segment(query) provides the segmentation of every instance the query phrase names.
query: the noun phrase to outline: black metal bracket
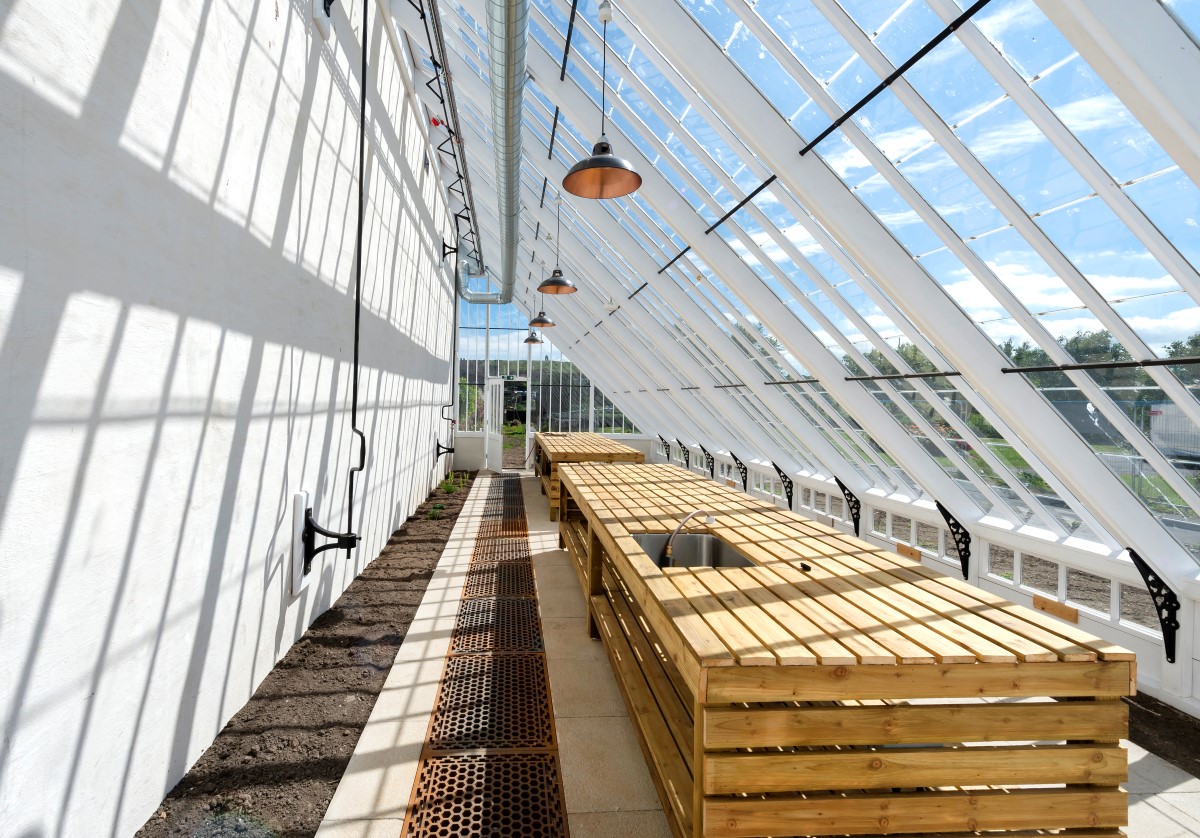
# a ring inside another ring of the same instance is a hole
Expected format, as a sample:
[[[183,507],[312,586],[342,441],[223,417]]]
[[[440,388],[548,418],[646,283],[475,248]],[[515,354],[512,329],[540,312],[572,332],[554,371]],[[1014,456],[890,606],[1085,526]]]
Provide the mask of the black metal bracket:
[[[685,464],[685,468],[690,469],[690,449],[676,438],[676,442],[680,447],[682,456]]]
[[[715,480],[715,460],[712,454],[701,444],[699,446],[705,458],[706,465],[710,473],[710,479]]]
[[[323,8],[325,13],[327,17],[331,17],[331,8],[333,4],[334,0],[323,0]]]
[[[789,510],[793,510],[794,488],[794,484],[792,480],[779,465],[772,461],[772,464],[783,485],[785,494],[788,501],[788,506]]]
[[[670,443],[661,435],[658,436],[662,444],[664,454],[669,461],[671,457]]]
[[[315,523],[312,514],[312,508],[308,507],[305,511],[305,524],[302,536],[304,551],[304,563],[303,572],[306,576],[311,570],[312,562],[316,555],[324,551],[342,549],[351,550],[355,548],[361,537],[354,533],[341,533],[328,530]],[[321,535],[335,540],[318,547],[316,545],[316,535]]]
[[[449,255],[458,253],[458,246],[450,246],[443,238],[442,247],[442,261],[444,261]]]
[[[730,454],[740,475],[743,487],[743,492],[748,491],[748,471],[746,465],[730,451]]]
[[[435,439],[436,446],[435,451],[435,460],[434,464],[436,468],[438,459],[444,454],[451,454],[455,452],[455,448],[451,447],[443,446],[440,441]]]
[[[936,508],[945,520],[951,536],[954,540],[959,555],[962,573],[964,580],[968,579],[969,575],[971,535],[953,516],[945,506],[938,501],[935,501]]]
[[[859,537],[861,533],[861,502],[858,498],[839,478],[835,477],[835,481],[844,498],[847,505],[850,511],[854,529],[855,536]]]
[[[1126,548],[1135,566],[1142,576],[1155,607],[1163,635],[1166,660],[1170,663],[1176,663],[1176,635],[1180,625],[1177,615],[1181,605],[1177,595],[1155,571],[1131,548]]]

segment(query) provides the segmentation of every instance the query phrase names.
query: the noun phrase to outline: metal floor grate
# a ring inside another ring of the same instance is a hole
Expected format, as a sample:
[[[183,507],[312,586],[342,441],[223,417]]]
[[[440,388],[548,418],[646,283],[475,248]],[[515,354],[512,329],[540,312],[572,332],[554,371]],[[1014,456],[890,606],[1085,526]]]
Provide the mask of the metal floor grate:
[[[501,836],[564,838],[569,835],[554,731],[553,716],[520,476],[493,478],[485,502],[425,748],[402,834],[403,838],[495,838]]]
[[[531,556],[527,537],[515,538],[504,538],[494,537],[486,539],[477,539],[472,557],[472,562],[495,562],[499,561],[530,562]]]
[[[431,750],[463,750],[477,748],[515,749],[522,748],[545,749],[555,747],[544,656],[539,654],[517,654],[513,655],[471,655],[450,657],[444,672],[427,746]]]
[[[491,600],[487,599],[465,599],[461,602],[451,642],[451,649],[454,654],[497,652],[540,652],[544,650],[536,599]]]
[[[532,566],[529,562],[515,561],[478,561],[472,563],[469,570],[463,596],[468,599],[479,598],[528,598],[536,595],[532,571]]]
[[[512,838],[561,838],[567,834],[566,814],[559,788],[560,781],[556,758],[553,754],[522,754],[518,755],[494,755],[432,756],[423,761],[417,782],[417,788],[403,835],[407,838]]]

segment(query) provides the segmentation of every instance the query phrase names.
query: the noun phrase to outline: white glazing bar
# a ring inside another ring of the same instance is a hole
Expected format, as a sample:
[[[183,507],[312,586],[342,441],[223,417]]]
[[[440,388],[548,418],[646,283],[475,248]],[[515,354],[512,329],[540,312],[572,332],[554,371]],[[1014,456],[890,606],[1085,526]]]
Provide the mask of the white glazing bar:
[[[780,306],[750,268],[721,241],[705,237],[703,221],[698,217],[671,212],[679,202],[675,190],[643,155],[633,142],[625,139],[620,151],[644,177],[638,194],[661,215],[674,215],[678,222],[676,231],[727,283],[741,277],[750,280],[737,286],[746,291],[745,301],[749,309],[799,358],[805,359],[826,388],[861,425],[872,428],[872,435],[929,494],[941,500],[966,520],[978,518],[979,512],[974,501],[966,495],[890,416],[882,406],[856,385],[850,390],[844,380],[845,370],[815,339],[807,329],[780,328]],[[558,63],[539,45],[531,42],[527,55],[528,64],[537,79],[551,78],[546,90],[560,99],[558,105],[572,122],[584,125],[596,107],[573,81],[558,82],[554,73]],[[615,126],[610,131],[610,139],[618,134]]]
[[[1124,485],[1026,381],[999,373],[1006,359],[919,266],[825,164],[815,157],[798,158],[798,141],[794,131],[751,84],[738,73],[702,73],[692,79],[708,101],[716,103],[730,124],[755,125],[744,139],[894,299],[903,300],[908,292],[921,288],[921,304],[907,307],[910,318],[923,332],[940,335],[943,352],[1051,468],[1080,497],[1084,498],[1122,542],[1135,548],[1170,580],[1187,580],[1198,591],[1196,562],[1149,511],[1135,502]],[[727,59],[689,15],[673,2],[624,5],[617,11],[653,39],[668,61],[684,66],[720,66]]]
[[[1055,272],[1105,328],[1136,358],[1149,358],[1155,355],[1140,337],[1112,308],[1105,299],[1075,265],[1053,242],[905,79],[901,77],[892,84],[891,91],[1029,245]],[[1173,488],[1194,508],[1200,509],[1200,496],[1149,442],[1138,445],[1143,433],[1089,376],[1083,375],[1078,377],[1097,406]],[[885,78],[894,70],[893,65],[834,0],[812,0],[838,32],[845,38],[874,72]],[[1195,424],[1200,425],[1200,405],[1174,374],[1161,367],[1149,367],[1145,371]],[[1190,267],[1169,244],[1176,261],[1187,267],[1186,274],[1195,277]],[[1101,171],[1102,177],[1118,192],[1111,178]],[[1039,329],[1046,343],[1058,343],[1047,339],[1045,329]],[[1182,276],[1173,277],[1182,284]]]
[[[1196,106],[1196,81],[1200,76],[1200,49],[1157,0],[1035,0],[1036,4],[1196,185],[1200,185],[1200,110]]]
[[[885,179],[997,300],[1054,363],[1068,364],[1076,361],[993,271],[962,239],[857,126],[851,120],[841,127],[845,135]],[[1073,372],[1067,376],[1101,411],[1105,418],[1121,431],[1135,448],[1152,462],[1171,486],[1185,497],[1196,493],[1091,377],[1085,373]],[[841,109],[819,82],[813,78],[773,31],[756,16],[747,13],[744,18],[749,28],[798,81],[831,118],[840,115]],[[1026,461],[1038,467],[1039,473],[1071,507],[1101,535],[1104,529],[1090,512],[1024,442],[1021,435],[1013,432],[994,410],[975,404]],[[1200,413],[1200,407],[1173,376],[1164,370],[1152,370],[1153,376],[1164,379],[1170,388],[1180,396],[1186,395],[1186,404]],[[1148,355],[1152,354],[1119,317],[1112,321],[1117,338],[1131,337]],[[1090,296],[1097,296],[1091,286],[1047,240],[1047,245],[1088,290]],[[974,163],[974,168],[982,169],[965,147],[959,156]],[[948,131],[938,117],[930,111],[930,121]],[[970,400],[973,394],[969,387],[956,387]],[[914,92],[911,97],[925,110],[930,109]],[[903,328],[907,317],[894,321]],[[984,179],[991,180],[991,175],[984,170]],[[1017,211],[1028,220],[1018,206]]]

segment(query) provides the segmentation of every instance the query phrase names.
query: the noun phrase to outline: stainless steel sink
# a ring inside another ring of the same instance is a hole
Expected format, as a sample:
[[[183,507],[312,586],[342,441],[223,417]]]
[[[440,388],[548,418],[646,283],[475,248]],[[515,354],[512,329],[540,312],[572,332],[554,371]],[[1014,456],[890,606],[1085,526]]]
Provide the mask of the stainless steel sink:
[[[756,563],[744,556],[731,546],[712,535],[682,533],[676,536],[673,543],[673,555],[669,561],[663,561],[663,554],[670,535],[665,533],[633,535],[632,537],[653,561],[663,566],[692,567],[754,567]]]

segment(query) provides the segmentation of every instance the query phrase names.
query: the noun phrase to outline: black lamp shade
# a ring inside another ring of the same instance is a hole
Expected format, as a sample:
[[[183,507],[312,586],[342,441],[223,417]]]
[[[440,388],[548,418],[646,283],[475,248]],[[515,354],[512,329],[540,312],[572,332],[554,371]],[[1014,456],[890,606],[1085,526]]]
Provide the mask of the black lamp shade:
[[[555,322],[547,316],[544,311],[539,311],[538,315],[530,320],[529,325],[530,328],[548,328],[556,326]]]
[[[565,278],[560,268],[555,268],[550,277],[542,282],[538,287],[538,291],[545,294],[567,294],[574,293],[578,290],[574,283]]]
[[[536,332],[531,329],[529,334],[523,342],[530,345],[542,344],[543,342],[542,338]]]
[[[629,162],[614,155],[611,146],[605,138],[601,138],[594,146],[592,155],[574,165],[563,180],[562,185],[565,190],[577,196],[592,199],[606,199],[626,196],[641,187],[642,179]]]

